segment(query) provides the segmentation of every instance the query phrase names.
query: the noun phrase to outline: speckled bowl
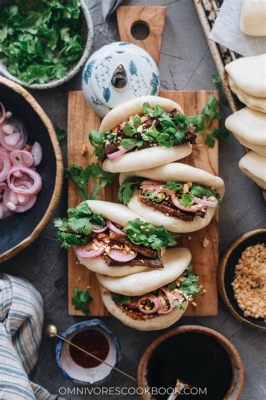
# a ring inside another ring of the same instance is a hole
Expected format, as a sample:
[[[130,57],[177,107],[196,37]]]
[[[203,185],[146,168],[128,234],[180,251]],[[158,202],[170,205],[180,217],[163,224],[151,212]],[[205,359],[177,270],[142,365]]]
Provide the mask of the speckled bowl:
[[[70,355],[69,348],[69,344],[60,340],[56,345],[55,352],[57,365],[63,376],[77,384],[89,385],[102,384],[106,382],[111,376],[113,370],[105,364],[100,364],[99,366],[92,368],[83,368],[74,362]],[[103,322],[97,319],[87,320],[73,325],[66,330],[61,336],[69,341],[78,333],[90,329],[99,330],[106,338],[109,344],[109,352],[106,358],[106,361],[113,366],[117,366],[121,358],[121,349],[119,340]]]
[[[81,0],[81,9],[83,13],[84,17],[84,24],[86,25],[88,34],[87,33],[87,38],[84,51],[82,56],[78,62],[73,68],[68,71],[67,75],[62,78],[51,81],[47,83],[39,84],[36,83],[32,84],[27,83],[20,80],[8,72],[3,62],[0,59],[0,73],[8,78],[21,85],[28,88],[33,89],[48,89],[56,87],[66,82],[71,79],[74,75],[78,73],[87,59],[92,45],[93,33],[93,24],[90,12],[89,12],[88,8],[83,0]]]

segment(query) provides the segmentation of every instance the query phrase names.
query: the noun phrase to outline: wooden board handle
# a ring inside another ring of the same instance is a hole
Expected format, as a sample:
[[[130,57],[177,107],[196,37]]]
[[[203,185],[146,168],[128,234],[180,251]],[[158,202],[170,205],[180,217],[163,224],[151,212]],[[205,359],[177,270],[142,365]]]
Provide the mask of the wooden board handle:
[[[153,58],[158,65],[159,62],[161,44],[165,21],[166,11],[166,7],[162,6],[120,6],[117,10],[117,18],[120,40],[133,43],[145,49]],[[147,38],[139,39],[133,36],[132,31],[133,26],[137,32],[138,28],[138,24],[144,26],[148,29],[148,34]]]

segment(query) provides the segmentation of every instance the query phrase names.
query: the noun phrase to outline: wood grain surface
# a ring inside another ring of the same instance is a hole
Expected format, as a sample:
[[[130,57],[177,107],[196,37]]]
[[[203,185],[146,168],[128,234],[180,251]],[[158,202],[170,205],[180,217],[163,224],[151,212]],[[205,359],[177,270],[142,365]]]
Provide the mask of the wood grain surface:
[[[200,278],[200,282],[207,292],[196,297],[197,307],[190,306],[184,315],[197,316],[208,316],[217,314],[217,276],[218,254],[218,221],[216,215],[208,226],[200,231],[182,236],[182,244],[191,250],[193,258],[193,269]],[[87,140],[88,132],[99,127],[100,121],[96,114],[87,104],[82,93],[78,91],[69,93],[68,114],[68,165],[75,163],[85,165],[90,162],[95,162],[93,155],[93,149]],[[70,249],[68,261],[69,293],[69,314],[74,315],[82,315],[82,313],[74,308],[72,304],[73,288],[78,285],[83,289],[88,288],[92,295],[91,311],[93,316],[102,316],[107,315],[100,297],[98,283],[94,274],[78,263],[74,253]],[[215,174],[218,174],[218,145],[211,149],[204,144],[203,137],[199,137],[191,155],[181,161]],[[159,95],[175,100],[183,107],[186,114],[195,114],[201,111],[209,96],[213,94],[217,96],[217,91],[162,91]],[[69,196],[68,207],[73,207],[81,201],[72,182],[69,182],[68,192]],[[100,194],[102,199],[117,201],[117,184]],[[206,241],[208,247],[202,247]]]
[[[200,277],[206,293],[197,297],[198,307],[190,307],[186,310],[186,315],[204,316],[217,314],[218,301],[217,286],[218,247],[218,226],[217,215],[208,227],[198,232],[183,236],[181,243],[192,251],[194,270]],[[122,6],[117,9],[117,18],[120,36],[120,40],[133,42],[149,52],[158,64],[165,17],[165,7],[132,7]],[[82,92],[70,92],[68,107],[68,165],[75,163],[85,165],[89,162],[94,162],[93,151],[87,137],[89,131],[99,127],[100,121],[95,113],[86,103]],[[88,288],[93,296],[93,300],[91,304],[91,311],[93,316],[102,316],[107,315],[99,294],[99,287],[94,273],[89,271],[78,263],[72,250],[70,250],[68,262],[68,295],[69,315],[83,315],[72,304],[73,289],[77,284],[83,289]],[[209,95],[213,94],[217,96],[217,92],[199,91],[162,91],[160,95],[177,101],[183,108],[185,113],[193,115],[201,111],[207,100]],[[218,145],[210,150],[203,142],[203,138],[198,138],[198,144],[194,146],[192,155],[182,161],[216,174],[218,173]],[[144,41],[136,40],[131,34],[131,27],[137,21],[145,21],[149,26],[150,34]],[[101,193],[101,199],[117,202],[117,194],[118,184],[116,183]],[[77,194],[71,181],[69,183],[68,191],[69,199],[69,208],[77,205],[81,200]],[[202,247],[204,239],[209,242],[207,248]]]
[[[120,6],[117,10],[117,15],[118,27],[121,40],[133,43],[144,48],[153,58],[157,64],[159,63],[160,51],[163,32],[165,22],[166,8],[162,6],[151,6],[147,7],[143,6]],[[131,30],[133,25],[139,23],[137,22],[141,22],[148,26],[150,32],[146,39],[139,40],[132,35]]]

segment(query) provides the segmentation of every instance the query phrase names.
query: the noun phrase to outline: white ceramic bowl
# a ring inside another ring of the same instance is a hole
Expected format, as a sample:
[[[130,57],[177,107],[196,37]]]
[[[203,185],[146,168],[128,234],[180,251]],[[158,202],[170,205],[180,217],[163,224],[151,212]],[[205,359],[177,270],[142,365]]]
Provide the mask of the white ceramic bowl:
[[[92,45],[93,33],[93,24],[90,12],[89,12],[88,8],[83,0],[81,0],[81,7],[87,27],[87,31],[88,33],[85,48],[82,56],[78,62],[68,72],[64,77],[59,79],[53,80],[49,82],[41,84],[36,83],[32,84],[22,81],[9,73],[4,64],[0,61],[0,73],[8,78],[21,85],[28,88],[33,89],[48,89],[56,87],[66,82],[71,79],[74,75],[78,73],[87,59]]]

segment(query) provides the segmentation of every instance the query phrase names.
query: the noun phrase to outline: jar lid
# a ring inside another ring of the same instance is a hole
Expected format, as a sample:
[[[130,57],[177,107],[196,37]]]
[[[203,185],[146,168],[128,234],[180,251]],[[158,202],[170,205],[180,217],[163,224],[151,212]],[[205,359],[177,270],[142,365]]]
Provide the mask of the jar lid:
[[[94,93],[94,98],[100,103],[111,109],[125,101],[129,100],[135,97],[150,95],[157,95],[159,88],[159,76],[158,69],[153,59],[144,49],[132,44],[124,42],[115,42],[102,48],[93,54],[87,63],[87,67],[90,66],[90,87]],[[86,74],[86,66],[85,68],[84,75]]]

